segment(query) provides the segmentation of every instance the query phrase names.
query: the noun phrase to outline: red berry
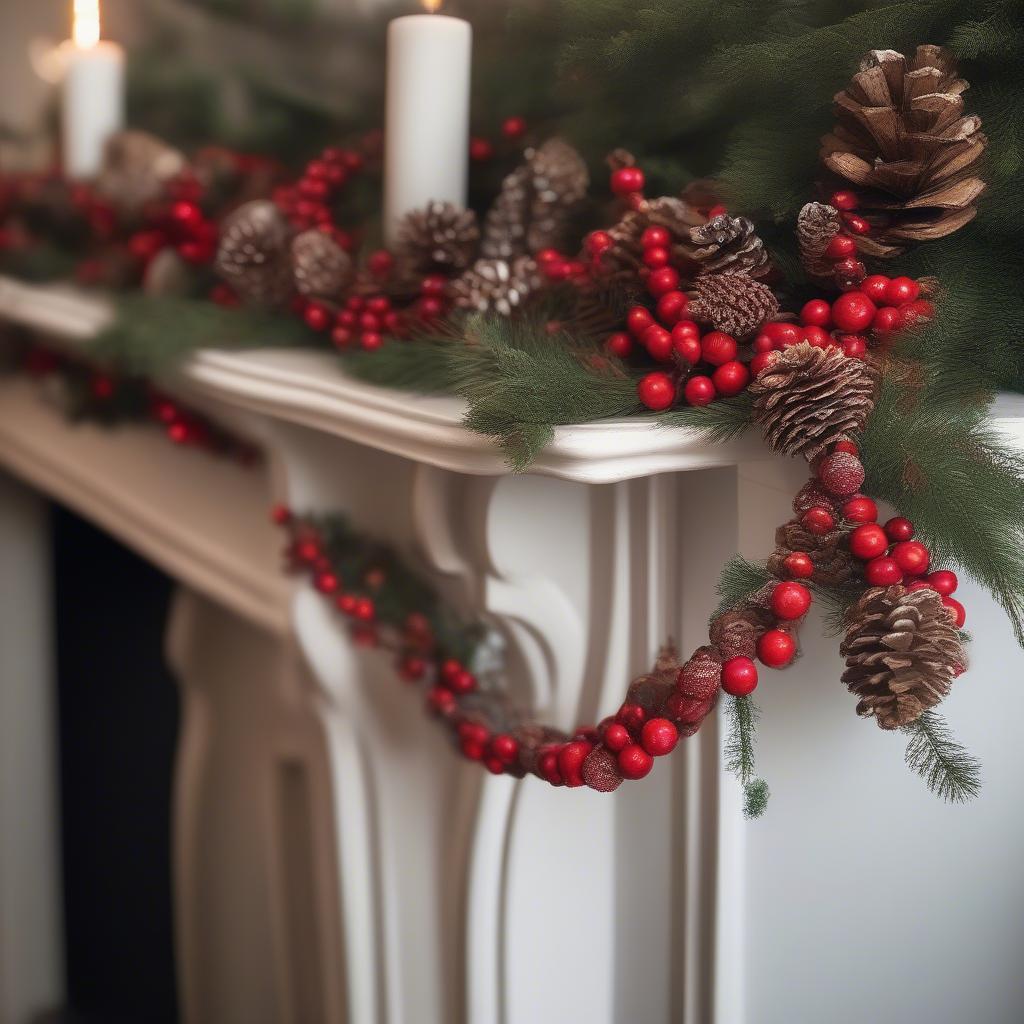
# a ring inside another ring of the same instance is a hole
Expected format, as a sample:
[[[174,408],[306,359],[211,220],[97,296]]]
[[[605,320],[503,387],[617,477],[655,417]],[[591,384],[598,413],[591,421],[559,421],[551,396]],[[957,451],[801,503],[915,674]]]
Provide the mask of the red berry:
[[[845,452],[854,455],[859,456],[859,447],[853,442],[847,439],[843,439],[835,443],[833,447],[833,451],[838,452]]]
[[[456,703],[455,698],[451,691],[439,686],[435,686],[428,692],[427,699],[428,704],[432,710],[440,714],[445,715],[450,713],[454,710]]]
[[[717,393],[725,397],[730,397],[740,393],[746,388],[750,378],[750,373],[746,365],[741,362],[734,360],[723,364],[716,369],[712,375],[712,380]]]
[[[774,352],[758,352],[751,360],[749,364],[749,368],[751,372],[755,377],[774,362]]]
[[[623,704],[620,708],[615,717],[617,722],[634,732],[638,731],[646,720],[646,713],[643,708],[635,704]]]
[[[652,272],[647,279],[647,290],[653,297],[659,297],[678,288],[680,278],[678,272],[672,267],[666,266]]]
[[[830,199],[830,204],[838,210],[848,212],[856,209],[860,203],[855,193],[851,191],[842,190],[834,192]]]
[[[739,656],[727,660],[722,664],[721,685],[723,690],[733,696],[740,697],[746,696],[756,688],[758,681],[758,674],[756,666],[752,659],[743,656]]]
[[[757,643],[758,658],[768,667],[779,668],[786,666],[792,661],[796,651],[796,645],[792,636],[783,630],[771,629],[762,634]]]
[[[804,325],[815,326],[824,328],[831,325],[831,306],[823,299],[813,299],[804,304],[801,311],[801,320]]]
[[[616,332],[607,338],[605,344],[606,351],[611,355],[621,358],[625,358],[630,355],[633,345],[632,339],[628,333],[624,332]]]
[[[871,324],[876,312],[875,304],[862,292],[852,291],[842,295],[833,303],[832,310],[833,321],[839,330],[849,333],[856,333],[867,328]]]
[[[896,584],[901,582],[903,578],[903,571],[895,559],[888,556],[879,556],[868,561],[864,568],[865,580],[872,586],[887,586]]]
[[[885,300],[888,305],[895,306],[901,306],[906,303],[912,302],[917,299],[920,293],[920,288],[916,281],[905,276],[895,278],[890,281],[885,293]]]
[[[470,141],[469,151],[470,159],[476,162],[481,162],[486,161],[492,158],[494,154],[494,149],[493,145],[489,140],[479,137],[473,137]]]
[[[657,303],[656,311],[658,319],[667,326],[671,327],[685,316],[688,305],[687,295],[681,291],[670,291],[660,297]]]
[[[737,342],[732,336],[720,331],[711,331],[701,339],[702,356],[705,361],[716,366],[735,360],[738,350]]]
[[[806,510],[801,518],[801,524],[810,532],[815,535],[822,536],[832,531],[835,526],[834,516],[828,509],[821,506],[815,506]]]
[[[631,742],[631,737],[628,729],[620,723],[613,722],[604,730],[603,737],[603,743],[611,751],[616,753],[620,751]]]
[[[684,321],[675,325],[671,333],[673,344],[673,349],[678,357],[684,360],[692,366],[699,362],[702,354],[701,343],[697,334],[687,328],[688,322]]]
[[[950,596],[942,596],[942,604],[952,612],[957,628],[962,628],[965,622],[966,614],[964,606],[956,599]]]
[[[911,540],[914,535],[914,527],[910,520],[904,517],[893,517],[885,523],[885,531],[890,540],[894,542]]]
[[[617,758],[619,771],[625,779],[636,780],[643,778],[650,772],[653,765],[653,757],[645,751],[641,745],[632,742],[620,751]]]
[[[715,385],[709,376],[697,375],[688,379],[684,387],[684,398],[689,405],[696,406],[704,406],[710,404],[716,397]]]
[[[844,355],[850,358],[862,359],[866,356],[867,347],[865,339],[857,335],[846,335],[842,341],[842,348]]]
[[[823,459],[817,468],[817,475],[823,487],[831,494],[837,497],[848,497],[856,493],[864,482],[865,470],[858,456],[844,451],[834,451]]]
[[[383,344],[384,338],[379,332],[373,331],[365,331],[360,334],[359,342],[361,348],[367,351],[373,351],[380,348]]]
[[[645,229],[641,237],[641,248],[646,249],[656,247],[666,247],[670,245],[671,239],[670,232],[665,227],[654,225]]]
[[[642,334],[641,341],[649,353],[657,362],[668,362],[671,358],[673,346],[671,333],[659,324],[651,324]]]
[[[708,220],[713,220],[714,218],[727,213],[728,212],[727,207],[723,204],[715,204],[708,209],[707,214]]]
[[[874,274],[867,277],[860,283],[859,290],[869,297],[876,305],[886,305],[886,293],[891,280],[888,276],[880,274]]]
[[[565,784],[570,787],[578,787],[583,785],[583,780],[581,772],[583,763],[592,748],[592,744],[583,740],[574,740],[563,745],[558,754],[558,767]]]
[[[331,594],[337,591],[339,584],[338,578],[333,572],[326,571],[317,574],[314,580],[315,588],[320,592],[326,594]]]
[[[502,134],[507,138],[512,139],[517,139],[523,136],[526,131],[526,122],[524,118],[520,116],[510,116],[505,119],[502,124],[501,129]]]
[[[273,506],[271,512],[271,521],[278,525],[283,525],[290,522],[292,515],[291,510],[284,504],[278,503]]]
[[[562,777],[558,767],[558,756],[559,748],[556,744],[542,749],[538,756],[537,767],[540,776],[553,785],[557,786],[562,784]]]
[[[806,552],[792,552],[783,560],[783,567],[788,574],[795,579],[812,577],[814,570],[813,560]]]
[[[646,752],[652,756],[663,756],[669,754],[676,746],[679,736],[676,726],[666,718],[652,718],[645,723],[641,731],[641,744]]]
[[[591,255],[598,256],[611,247],[614,243],[613,238],[605,231],[597,230],[590,233],[585,240],[586,249]]]
[[[917,325],[920,320],[931,320],[934,315],[934,306],[929,300],[919,299],[904,305],[900,309],[902,327],[911,328]]]
[[[493,755],[506,764],[512,763],[518,755],[519,749],[519,743],[513,736],[503,733],[493,737],[490,744]]]
[[[755,353],[762,353],[774,350],[775,346],[775,341],[768,335],[763,333],[756,336],[752,344],[752,348]]]
[[[892,333],[901,329],[903,325],[903,316],[900,310],[893,307],[881,307],[875,313],[871,322],[872,330],[881,333]]]
[[[653,372],[645,375],[638,383],[638,393],[640,401],[649,409],[656,411],[661,411],[670,408],[675,400],[675,387],[670,377],[666,374],[659,372]]]
[[[644,175],[641,169],[635,166],[619,168],[612,173],[610,180],[610,186],[613,193],[620,196],[626,196],[643,190],[645,183]]]
[[[871,232],[871,226],[869,221],[864,218],[852,213],[846,213],[843,219],[847,230],[852,233],[858,235],[865,235]]]
[[[644,264],[653,270],[665,267],[670,263],[670,254],[667,248],[655,246],[644,250],[642,259]]]
[[[793,620],[802,617],[809,609],[811,602],[811,593],[803,584],[788,581],[777,584],[772,592],[771,603],[772,610],[776,617],[783,620]]]
[[[331,316],[327,308],[319,304],[314,303],[310,303],[306,308],[303,314],[304,321],[311,329],[319,332],[327,329],[331,323]]]
[[[958,584],[958,580],[956,574],[949,570],[937,570],[930,573],[927,578],[930,586],[943,596],[948,596],[956,591]]]
[[[832,338],[828,331],[820,327],[811,325],[803,328],[803,339],[813,347],[823,349],[828,347],[832,342]]]
[[[649,326],[654,323],[654,319],[648,309],[643,306],[633,306],[628,312],[626,318],[626,326],[630,333],[639,338]]]
[[[876,522],[878,514],[877,506],[871,498],[862,495],[851,498],[843,504],[841,511],[846,520],[857,523],[872,523]]]
[[[856,243],[854,239],[849,236],[842,233],[837,233],[828,244],[825,250],[825,256],[831,259],[843,259],[852,256],[856,251]]]
[[[875,523],[867,523],[856,528],[849,534],[849,548],[854,557],[865,561],[882,555],[888,549],[889,541],[884,530]]]
[[[916,576],[922,576],[928,569],[930,562],[930,554],[926,546],[918,541],[911,540],[898,542],[893,548],[891,554],[904,573]]]
[[[763,325],[760,332],[774,339],[778,348],[788,347],[802,340],[803,332],[800,326],[790,322],[774,321]]]

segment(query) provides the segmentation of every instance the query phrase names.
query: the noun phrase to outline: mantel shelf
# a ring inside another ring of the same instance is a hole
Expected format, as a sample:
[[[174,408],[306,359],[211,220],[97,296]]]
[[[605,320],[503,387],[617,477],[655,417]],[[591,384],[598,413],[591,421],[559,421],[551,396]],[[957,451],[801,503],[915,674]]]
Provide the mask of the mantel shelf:
[[[413,395],[358,382],[346,376],[335,358],[327,352],[261,349],[242,353],[208,349],[194,355],[181,370],[190,390],[198,390],[214,401],[345,438],[373,448],[457,472],[489,475],[507,472],[503,457],[491,440],[463,427],[464,403],[459,399]],[[619,419],[556,428],[554,440],[531,467],[534,472],[587,483],[606,483],[665,472],[692,470],[762,460],[772,456],[753,433],[727,444],[708,444],[695,430],[662,428],[651,419]],[[64,286],[36,286],[0,276],[0,317],[72,343],[84,344],[112,318],[109,302]],[[1024,395],[1001,395],[993,408],[994,427],[1024,444]]]

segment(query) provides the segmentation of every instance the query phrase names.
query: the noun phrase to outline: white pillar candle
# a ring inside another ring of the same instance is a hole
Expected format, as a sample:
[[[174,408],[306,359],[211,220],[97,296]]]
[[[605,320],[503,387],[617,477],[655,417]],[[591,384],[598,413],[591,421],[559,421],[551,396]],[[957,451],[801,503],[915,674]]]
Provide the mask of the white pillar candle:
[[[69,45],[63,90],[63,122],[62,133],[64,170],[69,178],[82,179],[94,176],[101,168],[104,146],[108,138],[122,128],[124,123],[124,52],[116,43],[99,40],[99,0],[74,0],[73,42]]]
[[[384,232],[389,245],[395,241],[397,226],[404,214],[433,200],[446,201],[464,208],[467,200],[470,79],[472,30],[466,21],[436,14],[405,16],[391,21],[388,32],[385,161]]]

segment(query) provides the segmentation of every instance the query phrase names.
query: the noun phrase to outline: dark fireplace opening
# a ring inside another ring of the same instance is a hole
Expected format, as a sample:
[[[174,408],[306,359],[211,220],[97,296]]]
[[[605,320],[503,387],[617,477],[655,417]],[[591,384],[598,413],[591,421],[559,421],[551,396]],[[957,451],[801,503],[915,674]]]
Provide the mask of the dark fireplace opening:
[[[159,570],[76,515],[58,508],[54,515],[61,830],[68,1001],[64,1020],[92,1024],[168,1024],[177,1020],[173,942],[171,870],[171,808],[173,763],[179,720],[178,690],[163,657],[164,631],[173,582]]]

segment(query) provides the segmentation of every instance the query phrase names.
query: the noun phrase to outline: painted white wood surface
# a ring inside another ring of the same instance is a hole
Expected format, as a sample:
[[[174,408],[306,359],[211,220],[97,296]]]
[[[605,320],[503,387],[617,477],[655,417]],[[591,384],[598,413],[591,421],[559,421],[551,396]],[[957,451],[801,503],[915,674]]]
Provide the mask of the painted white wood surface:
[[[719,566],[735,550],[762,557],[801,480],[801,466],[769,458],[752,439],[722,450],[642,421],[563,429],[535,474],[509,478],[486,443],[461,428],[459,402],[402,396],[346,381],[327,358],[309,352],[201,353],[173,383],[264,439],[272,456],[267,472],[247,475],[139,429],[110,433],[70,428],[17,382],[0,383],[0,461],[36,488],[69,503],[167,569],[184,584],[167,638],[185,709],[176,794],[176,893],[183,1004],[189,1024],[262,1024],[348,1021],[395,1024],[534,1024],[568,1020],[754,1024],[810,1020],[1003,1024],[1024,1018],[1019,962],[1024,826],[1015,813],[1016,748],[1009,730],[1024,705],[1020,655],[989,598],[968,590],[976,665],[947,704],[951,725],[986,762],[987,786],[979,803],[967,809],[939,805],[903,767],[900,742],[855,717],[834,646],[807,624],[804,661],[762,681],[761,769],[775,791],[766,819],[744,824],[734,783],[720,769],[718,724],[713,720],[648,779],[609,796],[494,778],[460,762],[379,653],[355,649],[322,598],[281,580],[266,508],[272,494],[302,509],[340,509],[414,557],[454,604],[483,617],[504,636],[516,695],[558,724],[597,719],[618,705],[630,676],[647,665],[666,634],[690,649],[703,639]],[[94,302],[2,282],[0,314],[85,345],[105,314]],[[998,404],[995,423],[1011,437],[1024,437],[1019,397]]]

